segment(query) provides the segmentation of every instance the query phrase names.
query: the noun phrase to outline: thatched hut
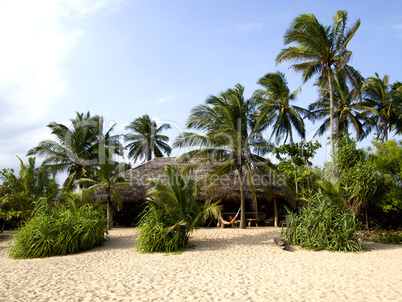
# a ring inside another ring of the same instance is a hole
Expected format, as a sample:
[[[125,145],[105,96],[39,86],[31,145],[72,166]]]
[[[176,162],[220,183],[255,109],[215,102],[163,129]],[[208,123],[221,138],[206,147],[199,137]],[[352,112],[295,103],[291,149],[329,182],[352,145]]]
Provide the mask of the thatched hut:
[[[146,200],[146,193],[150,186],[148,179],[163,179],[166,165],[174,165],[180,168],[186,167],[188,163],[177,162],[175,157],[167,157],[163,158],[153,158],[152,160],[128,170],[123,174],[126,181],[136,186],[137,189],[125,187],[118,189],[124,203],[144,203]],[[253,176],[255,187],[257,202],[257,208],[253,208],[254,193],[248,185],[245,190],[245,197],[247,201],[246,211],[250,216],[258,211],[260,218],[270,218],[276,216],[275,225],[278,221],[276,205],[276,200],[285,201],[290,199],[281,181],[274,174],[261,176],[257,174]],[[228,217],[239,209],[240,205],[240,194],[238,176],[235,172],[214,180],[214,185],[206,185],[201,193],[206,197],[216,201],[220,200],[223,207],[223,212],[228,213]],[[200,183],[204,183],[211,168],[211,164],[203,164],[188,174],[188,177],[193,179]],[[244,182],[248,183],[247,178]]]

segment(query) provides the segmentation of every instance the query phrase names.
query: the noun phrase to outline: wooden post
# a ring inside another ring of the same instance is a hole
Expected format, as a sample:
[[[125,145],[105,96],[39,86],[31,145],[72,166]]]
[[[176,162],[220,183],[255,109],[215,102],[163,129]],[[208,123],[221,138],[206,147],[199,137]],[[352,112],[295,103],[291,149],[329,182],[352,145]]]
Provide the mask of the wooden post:
[[[278,212],[276,198],[274,194],[273,196],[274,212],[274,226],[277,227],[278,227]]]

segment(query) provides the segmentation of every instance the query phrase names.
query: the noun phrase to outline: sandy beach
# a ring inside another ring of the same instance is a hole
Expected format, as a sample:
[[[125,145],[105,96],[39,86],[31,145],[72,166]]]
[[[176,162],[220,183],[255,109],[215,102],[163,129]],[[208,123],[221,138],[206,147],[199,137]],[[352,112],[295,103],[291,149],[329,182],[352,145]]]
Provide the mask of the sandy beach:
[[[7,258],[9,239],[2,239],[0,243],[0,301],[279,301],[402,301],[402,246],[368,243],[364,245],[372,251],[360,253],[313,252],[295,248],[284,252],[274,244],[273,238],[279,235],[281,229],[270,227],[260,227],[243,230],[231,228],[222,229],[214,228],[197,229],[190,238],[190,244],[195,246],[179,254],[146,254],[138,253],[134,244],[136,230],[132,228],[113,229],[109,234],[110,240],[103,246],[80,254],[43,259],[15,260]]]

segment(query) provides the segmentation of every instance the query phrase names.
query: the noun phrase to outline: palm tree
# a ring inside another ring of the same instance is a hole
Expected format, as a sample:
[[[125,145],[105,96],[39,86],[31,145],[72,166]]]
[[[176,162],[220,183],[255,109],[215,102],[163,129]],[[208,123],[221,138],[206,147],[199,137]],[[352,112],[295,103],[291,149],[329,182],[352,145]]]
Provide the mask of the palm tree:
[[[107,197],[106,203],[107,213],[107,227],[109,231],[112,227],[113,223],[113,218],[112,207],[114,200],[118,205],[122,206],[122,202],[119,194],[117,190],[118,187],[127,187],[132,185],[125,180],[121,173],[124,168],[119,163],[112,160],[113,152],[112,148],[104,148],[99,155],[100,161],[98,166],[95,171],[94,175],[94,179],[84,178],[79,179],[76,183],[81,184],[82,182],[91,186],[86,190],[88,194],[97,192],[106,193]]]
[[[264,118],[255,115],[257,105],[254,99],[246,100],[243,95],[244,87],[238,84],[233,89],[229,89],[218,96],[211,96],[206,100],[205,105],[199,105],[193,109],[187,123],[187,128],[204,132],[203,134],[188,132],[181,133],[176,139],[173,147],[190,147],[195,149],[180,156],[179,160],[185,160],[195,159],[193,163],[189,165],[189,169],[205,162],[210,162],[214,164],[213,168],[210,174],[211,178],[217,180],[222,176],[233,172],[237,172],[239,183],[241,210],[241,229],[246,227],[244,186],[246,182],[243,176],[247,176],[247,181],[255,194],[255,189],[252,174],[257,173],[266,174],[272,172],[269,161],[261,156],[267,153],[270,148],[269,144],[262,136],[260,131]]]
[[[169,139],[167,136],[161,134],[162,131],[171,128],[169,124],[165,123],[159,126],[146,114],[136,119],[127,126],[125,130],[129,130],[133,133],[124,134],[125,141],[130,143],[125,147],[129,149],[129,157],[134,159],[135,162],[138,159],[146,161],[150,161],[152,158],[152,154],[156,157],[163,157],[163,153],[165,153],[169,156],[171,152],[171,147],[167,143]]]
[[[64,186],[69,187],[73,181],[82,178],[92,167],[98,163],[97,152],[100,145],[106,144],[119,147],[120,143],[118,141],[119,137],[110,135],[116,125],[114,125],[103,135],[103,118],[96,116],[91,117],[89,111],[85,114],[77,112],[75,118],[70,120],[72,128],[65,125],[53,122],[47,126],[51,129],[51,133],[55,136],[57,140],[45,140],[40,142],[39,145],[29,150],[27,156],[37,155],[46,157],[42,164],[43,166],[48,167],[55,173],[66,171],[68,172],[68,177],[65,182]],[[120,148],[115,148],[116,154],[121,154]]]
[[[368,102],[361,102],[360,95],[360,90],[353,87],[351,89],[342,73],[337,73],[333,80],[334,113],[335,125],[335,131],[338,139],[342,138],[344,134],[349,132],[349,128],[351,127],[355,130],[357,140],[362,140],[369,134],[371,126],[374,125],[373,119],[369,117],[370,113],[375,112]],[[330,92],[327,90],[322,99],[310,104],[308,108],[310,112],[307,116],[312,121],[325,119],[324,121],[315,134],[321,136],[327,131],[330,126]]]
[[[327,82],[330,95],[330,134],[331,152],[334,153],[334,112],[333,79],[334,70],[338,71],[342,70],[346,75],[349,81],[357,86],[362,79],[359,73],[348,64],[352,54],[347,48],[348,44],[355,34],[360,25],[360,20],[357,20],[350,28],[346,28],[347,16],[347,12],[343,10],[338,10],[334,16],[332,26],[325,26],[319,23],[314,14],[303,14],[296,18],[290,26],[284,37],[285,44],[296,43],[298,46],[291,46],[281,50],[276,59],[277,63],[288,61],[293,61],[298,62],[291,66],[294,70],[302,73],[303,82],[309,80],[313,75],[318,74],[320,83]]]
[[[260,105],[259,108],[261,114],[266,115],[267,123],[266,121],[265,126],[273,125],[273,130],[270,139],[275,135],[277,145],[284,136],[285,136],[284,144],[290,137],[290,143],[293,143],[292,125],[295,128],[300,137],[305,138],[305,132],[304,123],[300,114],[305,114],[309,113],[306,109],[296,106],[289,105],[289,101],[293,101],[300,91],[300,87],[291,93],[288,87],[286,78],[284,74],[278,71],[274,73],[268,73],[257,82],[265,88],[254,92],[253,96]]]
[[[377,72],[374,77],[369,77],[365,82],[362,89],[363,91],[364,100],[375,110],[373,117],[376,123],[377,133],[378,137],[382,137],[386,141],[388,140],[388,136],[391,131],[396,131],[397,134],[402,132],[402,83],[397,82],[391,85],[389,81],[389,77],[386,75],[381,79]]]

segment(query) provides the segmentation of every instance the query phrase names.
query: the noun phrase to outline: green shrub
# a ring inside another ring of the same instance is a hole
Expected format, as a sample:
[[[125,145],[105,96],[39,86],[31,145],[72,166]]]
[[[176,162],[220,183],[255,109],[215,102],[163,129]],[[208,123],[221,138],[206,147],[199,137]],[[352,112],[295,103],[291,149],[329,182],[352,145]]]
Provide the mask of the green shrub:
[[[106,218],[102,213],[91,205],[85,205],[77,209],[58,209],[51,212],[41,213],[34,217],[18,230],[14,237],[10,250],[10,255],[16,259],[29,258],[38,258],[51,256],[71,254],[91,249],[104,243],[105,239],[105,232]]]
[[[169,228],[173,223],[167,219],[152,203],[145,210],[144,215],[140,223],[140,233],[137,239],[138,245],[138,250],[149,253],[158,252],[175,252],[184,248],[188,241],[188,232],[182,227],[178,226],[174,228]]]
[[[387,231],[389,232],[381,233],[380,233],[378,238],[378,242],[388,244],[402,244],[402,232],[400,231]]]
[[[364,250],[357,238],[356,233],[361,227],[361,223],[358,222],[354,214],[348,212],[345,208],[331,204],[327,198],[321,194],[317,194],[312,198],[307,207],[303,208],[302,213],[298,215],[294,213],[290,213],[291,225],[287,231],[286,227],[282,229],[282,240],[289,244],[317,251],[321,250],[338,251],[350,251],[355,252]]]
[[[149,203],[140,220],[140,233],[137,239],[138,246],[138,250],[144,252],[174,252],[182,250],[187,244],[190,233],[206,219],[211,216],[217,217],[220,206],[211,203],[210,201],[200,202],[199,193],[200,189],[194,180],[188,179],[184,176],[180,169],[175,166],[168,165],[165,170],[166,181],[151,180],[152,189],[147,193],[152,197],[148,199]]]

